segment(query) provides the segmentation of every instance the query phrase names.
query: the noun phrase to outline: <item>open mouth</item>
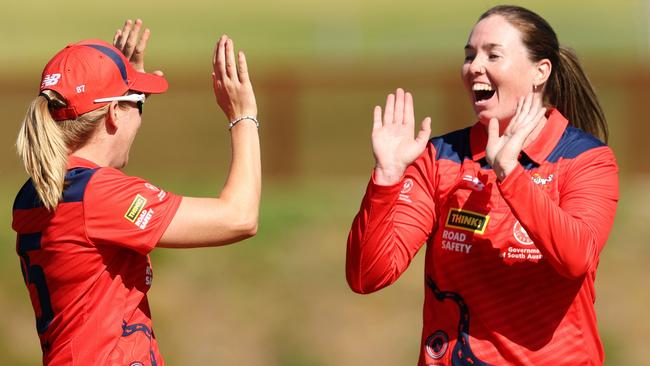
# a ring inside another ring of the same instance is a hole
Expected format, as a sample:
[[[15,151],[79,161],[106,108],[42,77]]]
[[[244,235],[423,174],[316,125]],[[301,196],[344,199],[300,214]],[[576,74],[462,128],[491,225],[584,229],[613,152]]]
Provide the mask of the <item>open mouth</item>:
[[[490,85],[481,83],[477,83],[472,86],[472,88],[474,95],[475,101],[479,102],[490,99],[495,93],[496,92]]]

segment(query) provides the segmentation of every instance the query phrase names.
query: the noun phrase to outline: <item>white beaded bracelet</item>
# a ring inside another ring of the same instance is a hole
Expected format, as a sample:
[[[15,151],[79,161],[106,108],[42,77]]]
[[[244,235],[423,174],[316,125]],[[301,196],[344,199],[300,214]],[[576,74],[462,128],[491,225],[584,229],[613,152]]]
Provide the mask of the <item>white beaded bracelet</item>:
[[[229,130],[233,128],[236,124],[242,120],[247,119],[254,121],[257,128],[259,128],[259,124],[258,120],[255,117],[251,116],[241,116],[243,117],[239,117],[232,121],[228,124],[228,128]]]

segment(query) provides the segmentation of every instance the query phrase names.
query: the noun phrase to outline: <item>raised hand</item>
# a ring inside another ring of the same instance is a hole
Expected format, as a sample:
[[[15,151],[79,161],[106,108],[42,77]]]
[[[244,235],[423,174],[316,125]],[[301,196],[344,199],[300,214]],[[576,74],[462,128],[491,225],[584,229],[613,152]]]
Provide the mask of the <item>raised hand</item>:
[[[382,110],[380,106],[376,106],[374,110],[374,120],[372,134],[373,153],[376,161],[374,181],[380,185],[393,185],[400,181],[406,169],[424,150],[431,133],[431,119],[428,117],[423,120],[419,132],[414,136],[414,119],[413,99],[411,94],[398,88],[395,94],[388,94],[382,119]]]
[[[486,149],[486,158],[488,162],[494,170],[499,180],[503,180],[519,164],[518,159],[526,140],[540,123],[545,120],[545,116],[546,108],[542,107],[542,102],[540,98],[535,98],[532,92],[525,97],[523,97],[518,101],[515,115],[512,119],[502,135],[499,135],[499,121],[495,118],[490,120],[488,128],[488,139]]]
[[[235,61],[234,42],[225,35],[222,35],[217,43],[215,47],[213,59],[213,72],[212,74],[214,91],[218,104],[226,115],[229,121],[245,116],[257,117],[257,108],[256,101],[251,82],[249,76],[247,63],[244,53],[240,51],[238,54],[238,62]]]
[[[122,52],[136,70],[140,72],[145,72],[144,65],[144,55],[151,33],[149,29],[144,29],[141,34],[142,20],[137,18],[134,24],[131,19],[127,19],[124,24],[122,29],[117,30],[113,38],[113,45]],[[162,71],[157,70],[152,73],[162,75]]]

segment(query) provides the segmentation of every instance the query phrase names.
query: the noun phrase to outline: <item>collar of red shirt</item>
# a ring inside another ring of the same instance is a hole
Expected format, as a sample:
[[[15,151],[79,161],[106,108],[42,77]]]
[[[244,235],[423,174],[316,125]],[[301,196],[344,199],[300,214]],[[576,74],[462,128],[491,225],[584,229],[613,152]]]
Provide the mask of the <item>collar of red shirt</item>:
[[[539,135],[532,143],[523,149],[523,152],[536,163],[541,164],[552,151],[557,144],[568,124],[568,120],[556,109],[551,109],[547,114],[547,121]],[[470,128],[470,146],[472,154],[472,158],[475,162],[485,157],[485,150],[487,142],[487,130],[485,126],[478,122]]]
[[[99,167],[98,165],[91,161],[77,156],[71,155],[69,155],[68,158],[67,165],[67,169],[77,168],[80,167],[91,168],[95,168]]]

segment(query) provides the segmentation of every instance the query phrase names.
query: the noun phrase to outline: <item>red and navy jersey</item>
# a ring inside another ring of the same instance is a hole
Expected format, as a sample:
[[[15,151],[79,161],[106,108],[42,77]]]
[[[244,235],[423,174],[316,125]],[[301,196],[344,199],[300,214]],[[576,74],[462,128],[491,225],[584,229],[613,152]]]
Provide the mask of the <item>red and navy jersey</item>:
[[[353,290],[362,293],[373,292],[396,281],[419,249],[426,243],[425,274],[425,295],[419,365],[601,365],[605,357],[597,329],[594,282],[600,253],[612,227],[618,199],[618,169],[611,149],[595,138],[574,127],[556,110],[551,110],[540,136],[522,151],[519,166],[500,183],[485,158],[486,128],[480,124],[434,138],[420,157],[407,168],[402,182],[393,186],[380,186],[371,181],[349,234],[346,269],[348,282]]]
[[[30,179],[18,193],[13,208],[13,228],[17,233],[16,247],[25,281],[36,316],[36,326],[42,348],[44,365],[132,365],[162,365],[163,361],[151,326],[151,316],[146,294],[151,285],[153,274],[148,253],[154,248],[173,217],[181,201],[181,197],[162,190],[139,178],[127,176],[117,169],[102,167],[80,158],[70,155],[62,199],[53,212],[47,211],[40,200]]]

